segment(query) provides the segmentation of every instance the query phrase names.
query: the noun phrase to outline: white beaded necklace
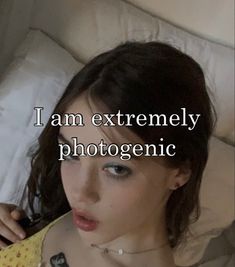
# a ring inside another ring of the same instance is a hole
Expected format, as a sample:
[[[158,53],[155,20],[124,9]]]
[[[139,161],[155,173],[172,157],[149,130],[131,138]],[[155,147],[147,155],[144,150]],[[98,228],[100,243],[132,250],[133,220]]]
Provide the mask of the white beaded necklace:
[[[112,253],[119,254],[117,255],[132,254],[138,254],[147,252],[155,250],[157,250],[164,247],[170,243],[168,242],[165,243],[160,246],[156,248],[147,249],[147,250],[133,252],[129,252],[125,251],[121,248],[117,250],[110,249],[106,248],[102,248],[95,244],[91,244],[91,247],[94,247],[99,249],[102,250],[102,253],[107,254],[111,252]]]

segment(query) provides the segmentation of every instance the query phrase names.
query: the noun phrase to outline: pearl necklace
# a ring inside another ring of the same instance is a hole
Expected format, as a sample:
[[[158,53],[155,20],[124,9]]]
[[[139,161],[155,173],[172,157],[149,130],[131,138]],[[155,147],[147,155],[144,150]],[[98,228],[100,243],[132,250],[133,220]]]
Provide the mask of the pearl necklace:
[[[160,246],[159,247],[145,250],[142,251],[130,252],[125,251],[121,248],[117,250],[110,249],[106,248],[102,248],[95,244],[91,244],[91,247],[94,247],[99,249],[102,250],[102,253],[106,254],[110,253],[108,252],[119,254],[117,255],[130,254],[138,254],[147,252],[160,249],[160,248],[164,247],[170,243],[167,242]]]

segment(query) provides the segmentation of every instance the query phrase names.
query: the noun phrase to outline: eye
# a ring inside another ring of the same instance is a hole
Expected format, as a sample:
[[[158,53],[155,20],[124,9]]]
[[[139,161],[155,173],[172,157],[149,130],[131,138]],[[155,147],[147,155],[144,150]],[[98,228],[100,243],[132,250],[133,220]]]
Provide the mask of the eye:
[[[118,164],[114,163],[110,163],[106,165],[105,164],[104,171],[109,175],[107,176],[113,177],[117,179],[123,179],[128,177],[132,172],[128,167]]]
[[[73,155],[72,151],[71,153],[72,154],[67,156],[64,156],[64,160],[67,161],[79,161],[79,156],[73,156],[72,153]]]

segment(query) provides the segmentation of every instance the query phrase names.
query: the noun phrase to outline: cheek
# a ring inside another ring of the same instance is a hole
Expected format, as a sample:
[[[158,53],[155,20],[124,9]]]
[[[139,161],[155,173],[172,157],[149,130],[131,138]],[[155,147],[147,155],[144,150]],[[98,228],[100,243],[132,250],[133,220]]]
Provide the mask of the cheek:
[[[109,201],[106,201],[109,203],[108,207],[110,212],[117,218],[123,219],[124,217],[128,220],[139,220],[148,214],[150,210],[151,210],[158,206],[158,204],[160,201],[159,194],[156,189],[144,183],[140,184],[136,184],[125,186],[127,187],[116,188],[109,193]]]
[[[62,182],[64,189],[66,195],[68,199],[69,200],[71,192],[71,188],[73,187],[73,181],[75,181],[75,179],[73,179],[73,173],[74,173],[71,167],[69,167],[64,163],[62,163],[61,166],[61,176]]]
[[[121,186],[115,187],[112,193],[110,191],[109,196],[110,204],[108,208],[113,217],[124,227],[128,228],[128,224],[131,225],[135,224],[136,225],[143,223],[148,218],[158,217],[164,210],[166,205],[167,199],[167,173],[164,168],[163,170],[158,167],[157,171],[149,168],[148,170],[144,171],[144,173],[139,172],[133,180],[129,183],[125,183]]]
[[[65,184],[67,179],[65,178],[68,177],[69,177],[69,169],[65,167],[64,163],[61,163],[61,170],[60,168],[61,173],[61,177],[63,185]]]

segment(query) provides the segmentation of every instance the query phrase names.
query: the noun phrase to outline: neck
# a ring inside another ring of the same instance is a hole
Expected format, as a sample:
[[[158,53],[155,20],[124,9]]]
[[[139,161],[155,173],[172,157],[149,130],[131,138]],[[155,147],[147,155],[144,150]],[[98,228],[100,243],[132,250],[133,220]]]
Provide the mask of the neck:
[[[166,230],[164,226],[164,224],[159,222],[158,226],[154,225],[141,225],[129,232],[109,242],[108,242],[98,246],[102,248],[107,248],[115,250],[117,250],[120,248],[128,252],[145,250],[151,248],[158,247],[166,243],[167,243],[167,235]]]
[[[148,225],[141,225],[134,229],[130,232],[111,241],[101,245],[98,244],[99,248],[92,248],[87,246],[87,248],[91,253],[93,257],[97,259],[100,258],[106,262],[108,266],[144,266],[148,263],[153,264],[148,266],[155,266],[159,261],[159,266],[163,267],[166,266],[174,266],[173,263],[172,251],[168,243],[168,237],[167,232],[165,226],[165,216],[162,215],[157,217],[164,219],[158,220],[157,224],[152,222],[151,218]],[[129,254],[117,255],[119,254],[110,251],[108,254],[103,254],[101,249],[107,248],[118,252],[119,249],[123,249],[125,253],[126,252],[139,252],[144,251],[150,249],[155,249],[150,251],[141,253]],[[167,262],[168,265],[164,264]]]

